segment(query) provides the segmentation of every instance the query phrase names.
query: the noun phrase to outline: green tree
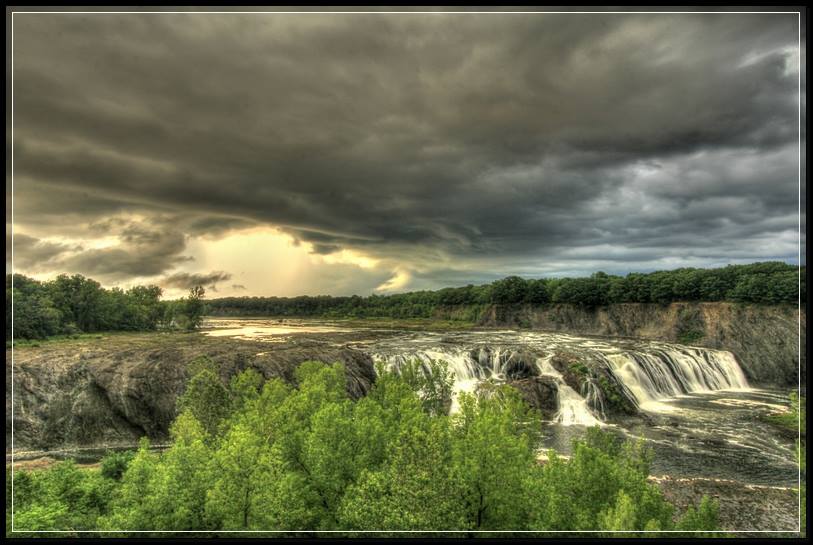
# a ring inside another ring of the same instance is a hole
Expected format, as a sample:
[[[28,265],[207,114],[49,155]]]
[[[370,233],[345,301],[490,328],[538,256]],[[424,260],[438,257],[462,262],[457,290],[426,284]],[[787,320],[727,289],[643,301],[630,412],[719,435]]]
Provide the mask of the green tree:
[[[513,388],[503,386],[496,394],[475,396],[465,393],[460,395],[460,412],[454,416],[452,455],[453,470],[461,489],[461,496],[466,515],[466,527],[477,530],[502,530],[522,528],[527,518],[527,501],[518,491],[522,489],[524,477],[535,463],[535,455],[532,442],[534,438],[529,430],[541,428],[541,419],[539,415],[531,411]]]
[[[540,530],[593,530],[607,524],[611,526],[623,523],[628,530],[659,529],[670,529],[672,522],[673,509],[656,486],[647,482],[651,453],[642,443],[620,443],[612,436],[596,428],[591,428],[584,439],[575,440],[572,459],[565,461],[551,453],[548,461],[542,469],[534,470],[526,481],[532,504],[529,516],[530,528]],[[630,510],[627,500],[619,497],[621,491],[632,501],[635,510]]]
[[[184,314],[186,318],[186,328],[190,330],[197,329],[201,324],[205,306],[203,300],[205,293],[203,286],[196,286],[190,289],[189,295],[184,304]]]
[[[418,372],[410,378],[394,372],[381,374],[368,395],[356,402],[348,399],[344,367],[306,361],[295,370],[295,387],[277,378],[265,381],[252,369],[235,377],[227,390],[212,371],[211,360],[201,358],[180,403],[183,409],[171,427],[172,446],[161,454],[151,452],[146,437],[128,462],[109,454],[98,471],[85,470],[67,462],[39,472],[16,472],[14,482],[15,526],[31,532],[48,529],[89,530],[148,530],[158,534],[175,530],[223,531],[236,530],[279,530],[292,533],[316,530],[422,530],[428,532],[440,530],[602,530],[636,535],[642,531],[710,531],[717,528],[717,506],[707,498],[673,523],[674,510],[657,487],[647,482],[651,453],[641,442],[623,442],[596,427],[574,443],[573,457],[567,461],[552,455],[543,467],[537,463],[534,449],[540,432],[539,417],[511,386],[492,384],[460,397],[460,411],[452,416],[426,408],[420,393],[424,390]],[[12,493],[7,475],[7,495]]]
[[[259,398],[264,379],[260,373],[253,369],[248,369],[236,375],[230,380],[229,391],[231,402],[231,413],[240,413],[247,404],[255,401]]]
[[[405,384],[420,397],[424,408],[428,413],[435,415],[447,414],[451,404],[454,377],[445,361],[431,360],[425,362],[416,359],[404,362],[394,369],[387,369],[382,364],[378,366],[378,377],[390,373],[396,373]]]
[[[495,282],[491,286],[491,297],[493,302],[500,304],[515,304],[523,302],[527,296],[528,285],[527,281],[520,277],[516,276],[510,276],[506,278]]]
[[[100,466],[100,472],[104,477],[118,481],[123,477],[129,463],[136,454],[132,451],[121,451],[119,452],[109,452],[102,460]]]
[[[100,523],[102,528],[108,530],[156,530],[156,511],[152,503],[148,500],[151,495],[153,478],[158,466],[159,460],[155,454],[151,453],[149,440],[145,437],[141,439],[137,453],[130,462],[121,480],[121,485],[112,501],[111,509],[109,515],[101,519]]]
[[[452,470],[451,457],[451,433],[446,418],[436,419],[421,412],[422,416],[415,414],[415,418],[409,420],[410,426],[402,429],[389,451],[387,464],[380,470],[363,472],[358,482],[349,488],[339,508],[338,518],[344,528],[362,530],[468,530],[465,510],[460,500],[462,489]]]
[[[701,501],[697,508],[690,506],[686,512],[676,524],[676,529],[691,532],[714,530],[718,527],[719,521],[719,504],[705,495],[701,498]],[[695,534],[695,537],[702,537],[703,534]],[[713,534],[705,534],[707,536],[713,536]]]
[[[220,423],[229,415],[231,402],[229,392],[223,384],[220,378],[212,370],[204,369],[192,377],[184,393],[178,400],[178,407],[180,414],[187,411],[202,425],[203,429],[210,438],[218,434]]]
[[[208,489],[214,479],[211,449],[207,445],[208,434],[191,412],[187,411],[180,414],[171,427],[172,445],[162,456],[149,482],[150,493],[148,497],[154,511],[152,526],[162,530],[204,530],[213,526],[207,518],[205,512]]]

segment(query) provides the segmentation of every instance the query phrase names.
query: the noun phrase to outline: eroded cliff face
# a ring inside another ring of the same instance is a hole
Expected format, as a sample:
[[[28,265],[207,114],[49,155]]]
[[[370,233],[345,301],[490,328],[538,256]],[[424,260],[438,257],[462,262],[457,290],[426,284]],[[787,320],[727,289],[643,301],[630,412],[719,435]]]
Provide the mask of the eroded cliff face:
[[[183,393],[188,378],[187,365],[198,356],[205,355],[217,362],[224,384],[235,374],[249,367],[256,369],[267,379],[277,377],[293,383],[295,369],[302,361],[343,362],[347,370],[347,391],[353,399],[367,394],[376,377],[371,357],[356,350],[308,342],[267,344],[197,335],[176,335],[156,341],[160,335],[137,337],[118,337],[67,347],[57,343],[40,347],[15,349],[13,381],[14,391],[14,450],[41,449],[70,446],[132,445],[145,435],[158,442],[167,438],[169,426],[176,415],[177,397]],[[12,379],[10,351],[6,353],[6,414],[7,448],[10,448]]]
[[[806,313],[790,306],[759,306],[720,302],[716,303],[674,303],[666,305],[633,303],[617,304],[592,309],[570,305],[552,305],[544,307],[523,306],[513,307],[493,305],[482,314],[479,325],[489,327],[518,327],[561,332],[577,335],[591,335],[633,337],[673,342],[729,351],[735,355],[750,382],[756,385],[788,386],[798,383],[799,359],[801,354],[802,382],[805,378],[805,339]],[[800,323],[801,327],[801,352],[800,347]]]

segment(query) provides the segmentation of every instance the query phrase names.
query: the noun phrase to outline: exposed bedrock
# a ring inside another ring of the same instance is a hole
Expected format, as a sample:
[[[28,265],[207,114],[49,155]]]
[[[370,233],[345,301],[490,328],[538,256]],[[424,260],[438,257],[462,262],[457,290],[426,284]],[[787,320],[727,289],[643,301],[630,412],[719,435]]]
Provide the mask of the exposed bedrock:
[[[558,410],[558,385],[555,379],[549,376],[533,376],[508,382],[517,389],[528,402],[530,406],[538,410],[545,419],[552,419]]]
[[[358,398],[367,393],[375,379],[373,364],[369,355],[349,348],[332,347],[317,343],[281,343],[272,345],[197,335],[175,335],[152,344],[129,346],[121,337],[71,349],[60,346],[15,350],[14,373],[14,450],[77,446],[132,444],[145,434],[156,442],[166,439],[169,426],[176,415],[176,402],[186,386],[188,364],[198,356],[207,355],[217,363],[224,383],[241,370],[251,366],[267,378],[278,377],[293,383],[295,368],[303,361],[343,362],[347,370],[347,390],[351,397]],[[11,357],[7,350],[6,382],[7,386],[7,448],[11,447]]]
[[[605,417],[627,416],[638,414],[638,410],[624,386],[608,368],[605,361],[600,360],[585,354],[577,354],[564,351],[555,353],[550,360],[551,366],[561,374],[563,382],[575,391],[589,399],[588,393],[593,385],[601,395],[601,411]],[[590,406],[595,411],[600,407]]]

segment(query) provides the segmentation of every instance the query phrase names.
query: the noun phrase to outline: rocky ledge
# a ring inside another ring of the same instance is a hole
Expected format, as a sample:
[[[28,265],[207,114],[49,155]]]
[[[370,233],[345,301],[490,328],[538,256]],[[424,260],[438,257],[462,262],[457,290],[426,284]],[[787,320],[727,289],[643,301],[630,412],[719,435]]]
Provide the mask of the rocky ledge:
[[[6,355],[6,415],[7,446],[11,445],[11,394],[13,381],[14,405],[14,450],[29,450],[73,446],[132,444],[145,435],[157,442],[166,440],[169,426],[176,415],[176,400],[184,390],[188,376],[187,365],[199,356],[208,356],[217,363],[224,383],[237,373],[247,368],[254,368],[267,379],[277,377],[293,383],[295,369],[302,361],[342,362],[347,368],[347,390],[351,397],[358,398],[366,394],[375,379],[373,363],[369,356],[351,348],[312,341],[295,341],[273,344],[192,334],[108,335],[89,341],[69,341],[65,343],[45,343],[40,347],[15,348],[12,379],[10,350]]]

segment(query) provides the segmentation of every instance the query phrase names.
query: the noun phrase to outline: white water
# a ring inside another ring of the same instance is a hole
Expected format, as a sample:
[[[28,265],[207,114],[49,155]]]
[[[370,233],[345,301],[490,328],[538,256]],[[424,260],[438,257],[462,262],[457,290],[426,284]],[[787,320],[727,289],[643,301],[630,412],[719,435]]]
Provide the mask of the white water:
[[[604,355],[613,374],[624,384],[641,408],[652,410],[664,409],[660,401],[690,393],[709,392],[721,390],[749,390],[748,382],[733,355],[728,352],[686,347],[673,347],[657,347],[648,352],[627,352]]]
[[[732,354],[722,351],[655,343],[629,350],[620,350],[618,346],[603,342],[558,335],[548,335],[525,340],[532,348],[543,349],[547,355],[551,349],[561,348],[586,350],[589,355],[605,362],[607,368],[623,387],[628,397],[642,409],[660,412],[674,410],[666,401],[692,393],[748,389],[747,380]],[[442,360],[447,362],[454,378],[451,412],[459,410],[458,397],[461,392],[473,392],[481,380],[488,378],[504,381],[507,377],[506,371],[525,364],[516,348],[495,345],[442,343],[436,338],[420,338],[407,340],[395,350],[373,354],[374,359],[380,360],[397,369],[403,362],[415,359],[427,363],[432,360]],[[539,374],[554,377],[558,387],[558,410],[553,419],[564,426],[579,425],[584,426],[603,425],[605,417],[603,393],[593,379],[585,381],[582,392],[576,391],[565,383],[561,374],[550,364],[550,355],[536,360],[536,364]]]
[[[621,386],[627,396],[642,409],[652,411],[669,411],[675,409],[667,401],[689,394],[714,392],[722,390],[750,390],[747,380],[733,355],[729,352],[663,343],[579,338],[570,335],[534,332],[496,331],[472,331],[440,334],[429,332],[401,335],[365,346],[364,350],[371,349],[373,358],[397,369],[404,361],[416,359],[427,364],[431,360],[445,360],[454,376],[452,410],[457,411],[459,393],[475,391],[478,383],[484,379],[506,380],[511,375],[526,376],[538,373],[554,377],[558,386],[558,410],[555,420],[564,425],[594,425],[603,421],[605,416],[603,393],[592,377],[585,382],[578,393],[565,383],[561,375],[550,363],[550,355],[559,352],[575,353],[587,360],[605,367]],[[260,321],[242,321],[239,328],[213,326],[209,334],[256,337],[274,341],[296,332],[331,333],[347,331],[332,324],[298,323],[291,321],[279,324]],[[531,352],[545,357],[540,360],[529,356]]]
[[[401,365],[409,361],[418,360],[425,364],[435,361],[445,361],[454,376],[451,407],[449,413],[456,413],[459,409],[458,397],[462,392],[471,393],[475,391],[477,385],[483,378],[484,372],[473,359],[468,350],[458,349],[445,351],[431,350],[423,350],[405,354],[386,355],[382,354],[376,355],[375,359],[383,362],[391,369],[399,369]]]
[[[557,380],[558,392],[558,404],[559,408],[557,412],[554,416],[554,421],[566,426],[574,425],[591,426],[597,425],[601,426],[605,424],[596,417],[590,409],[588,399],[579,395],[578,393],[565,383],[561,374],[550,363],[550,357],[537,359],[537,364],[541,374],[553,377]]]
[[[787,391],[751,389],[731,353],[660,342],[618,338],[583,338],[558,333],[500,330],[475,330],[458,332],[408,331],[357,329],[349,333],[323,332],[323,326],[342,325],[322,322],[302,322],[301,332],[321,343],[354,347],[372,356],[373,360],[397,365],[397,361],[439,359],[447,361],[454,376],[454,412],[458,394],[474,391],[483,379],[508,380],[529,374],[559,374],[550,363],[552,354],[564,355],[563,362],[580,362],[601,380],[580,382],[580,391],[562,388],[555,415],[561,423],[545,424],[543,448],[566,454],[571,453],[572,439],[584,434],[579,425],[605,420],[601,385],[608,379],[620,386],[623,394],[646,411],[671,411],[668,417],[653,415],[651,419],[627,419],[617,414],[610,429],[628,438],[643,437],[657,452],[652,472],[687,477],[719,477],[763,484],[794,486],[798,479],[794,441],[777,435],[774,429],[758,417],[787,407]],[[225,320],[216,327],[272,343],[298,334],[281,330],[280,325],[295,327],[287,320],[281,325],[279,320]],[[566,376],[572,371],[556,363]]]

